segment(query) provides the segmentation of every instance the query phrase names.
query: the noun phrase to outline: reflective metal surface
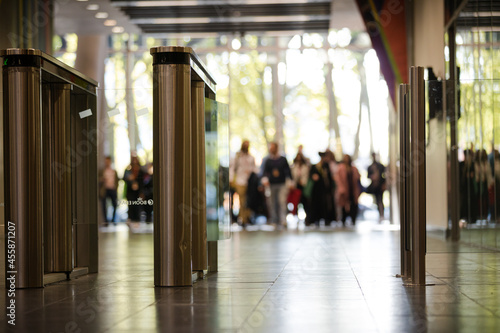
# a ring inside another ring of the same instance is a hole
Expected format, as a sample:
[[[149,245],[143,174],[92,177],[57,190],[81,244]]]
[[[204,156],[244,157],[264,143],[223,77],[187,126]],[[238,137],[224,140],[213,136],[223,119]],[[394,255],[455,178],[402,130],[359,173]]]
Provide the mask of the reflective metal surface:
[[[43,244],[43,207],[44,203],[43,188],[41,107],[40,102],[41,95],[40,76],[40,69],[29,67],[3,67],[4,109],[4,133],[5,207],[5,224],[7,237],[15,236],[7,239],[15,242],[6,241],[6,257],[8,257],[9,244],[14,244],[15,252],[13,266],[6,265],[6,277],[12,276],[10,271],[15,271],[16,279],[15,284],[17,288],[43,287],[43,251],[41,251]],[[12,223],[15,229],[9,229]]]
[[[401,83],[400,88],[399,102],[400,136],[400,157],[399,161],[400,165],[399,179],[400,191],[400,242],[401,264],[401,275],[405,277],[410,277],[411,273],[411,238],[410,240],[411,196],[409,178],[411,169],[410,152],[410,141],[409,96],[409,85]]]
[[[205,86],[204,82],[196,81],[191,83],[191,96],[192,126],[191,132],[192,142],[192,189],[193,199],[192,240],[192,260],[193,270],[199,271],[202,270],[207,270],[208,266],[207,240],[206,199],[206,178],[205,155]]]
[[[192,204],[191,167],[191,76],[191,69],[188,64],[153,65],[153,79],[155,83],[155,88],[153,94],[153,147],[155,176],[154,197],[154,286],[186,286],[192,284],[191,248],[192,244],[191,217]]]
[[[45,272],[71,272],[73,268],[72,243],[71,194],[71,171],[62,172],[61,167],[65,165],[68,157],[66,148],[70,145],[70,124],[71,94],[72,86],[68,84],[44,84],[42,88],[43,93],[42,98],[43,150],[44,174],[44,197],[49,199],[44,206],[44,238]]]
[[[411,181],[412,192],[411,201],[413,205],[411,210],[412,214],[411,218],[412,228],[412,279],[414,284],[425,285],[425,265],[426,243],[426,176],[425,163],[426,155],[425,132],[425,94],[424,71],[424,67],[412,67],[410,73],[411,102],[410,107],[411,126],[410,133],[411,140],[410,152],[412,168],[410,181]]]

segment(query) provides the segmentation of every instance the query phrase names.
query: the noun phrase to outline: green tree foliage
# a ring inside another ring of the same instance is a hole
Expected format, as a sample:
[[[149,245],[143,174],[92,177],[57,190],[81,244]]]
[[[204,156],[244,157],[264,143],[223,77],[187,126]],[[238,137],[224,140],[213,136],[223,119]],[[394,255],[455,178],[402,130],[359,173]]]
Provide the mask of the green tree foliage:
[[[500,67],[496,66],[500,58],[500,51],[495,47],[491,47],[488,41],[494,33],[486,31],[466,31],[461,34],[463,45],[458,47],[457,58],[457,63],[460,68],[460,105],[461,117],[457,123],[460,145],[464,148],[474,147],[478,149],[482,148],[489,149],[492,142],[496,145],[500,145],[500,97],[498,93],[500,87]]]
[[[274,121],[272,105],[272,99],[271,84],[266,84],[266,71],[270,71],[270,69],[265,61],[265,55],[260,55],[256,50],[245,54],[238,54],[234,52],[230,55],[229,69],[230,75],[230,83],[229,88],[231,92],[229,104],[230,106],[230,131],[231,135],[249,139],[253,147],[261,151],[266,151],[267,144],[274,139]]]

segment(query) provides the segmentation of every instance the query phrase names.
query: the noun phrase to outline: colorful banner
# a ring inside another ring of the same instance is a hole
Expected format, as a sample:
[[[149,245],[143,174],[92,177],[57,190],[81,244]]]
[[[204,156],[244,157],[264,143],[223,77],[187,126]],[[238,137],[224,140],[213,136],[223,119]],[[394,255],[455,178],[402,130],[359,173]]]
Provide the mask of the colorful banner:
[[[358,6],[371,40],[380,62],[382,73],[388,85],[391,97],[394,103],[397,93],[397,88],[400,83],[408,83],[407,37],[406,34],[406,27],[405,4],[403,0],[356,0]]]

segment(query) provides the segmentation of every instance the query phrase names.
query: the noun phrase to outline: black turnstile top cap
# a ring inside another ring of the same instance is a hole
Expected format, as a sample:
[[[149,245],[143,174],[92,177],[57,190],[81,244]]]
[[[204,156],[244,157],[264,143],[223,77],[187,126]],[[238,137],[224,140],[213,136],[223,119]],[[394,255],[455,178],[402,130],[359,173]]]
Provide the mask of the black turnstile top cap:
[[[29,49],[9,48],[7,49],[0,50],[0,56],[3,57],[13,55],[27,55],[42,56],[42,51],[37,49],[27,48]]]
[[[150,54],[153,55],[159,53],[173,53],[171,52],[178,53],[183,53],[194,54],[194,50],[190,47],[176,46],[157,46],[159,47],[154,47],[150,49]]]

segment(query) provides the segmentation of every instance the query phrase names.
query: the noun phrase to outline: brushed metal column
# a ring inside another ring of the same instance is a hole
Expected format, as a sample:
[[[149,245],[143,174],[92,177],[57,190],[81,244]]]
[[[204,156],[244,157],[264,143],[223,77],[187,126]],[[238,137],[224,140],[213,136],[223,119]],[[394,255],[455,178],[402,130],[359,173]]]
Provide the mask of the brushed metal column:
[[[411,153],[412,175],[411,179],[412,193],[411,201],[413,205],[412,220],[412,279],[414,284],[421,285],[425,285],[425,266],[426,244],[426,176],[425,164],[426,162],[425,127],[425,92],[424,71],[424,67],[411,67],[410,74],[411,96]]]
[[[50,180],[51,171],[50,173],[51,162],[53,159],[53,147],[46,142],[53,142],[53,113],[51,109],[52,105],[52,93],[50,84],[43,84],[42,87],[42,136],[43,134],[42,141],[45,146],[42,152],[43,168],[43,194],[45,198],[51,198],[52,194],[52,183]],[[48,201],[44,206],[43,220],[44,262],[44,272],[49,273],[54,272],[54,251],[53,247],[54,242],[53,237],[53,214],[51,201]]]
[[[51,84],[51,120],[53,120],[51,141],[45,143],[45,148],[50,145],[53,152],[52,159],[50,162],[49,178],[44,180],[51,182],[51,190],[52,226],[52,230],[47,230],[43,232],[52,232],[53,268],[53,272],[71,272],[73,268],[72,257],[72,235],[71,206],[71,172],[59,173],[57,167],[66,163],[68,156],[68,148],[70,144],[70,122],[71,100],[71,92],[72,86],[69,84]]]
[[[408,105],[409,95],[409,85],[405,84],[401,84],[400,87],[399,101],[400,139],[400,171],[399,175],[400,185],[400,246],[401,268],[401,275],[404,277],[410,277],[410,266],[411,260],[410,255],[411,245],[409,225],[410,209],[410,197],[409,188],[411,164],[409,157],[410,147],[409,148],[410,142],[409,109]]]
[[[205,85],[203,81],[193,81],[191,85],[192,90],[191,93],[192,129],[191,133],[192,141],[192,172],[193,204],[192,227],[192,263],[194,271],[208,270],[207,230],[206,211],[206,175],[205,152]]]
[[[97,117],[95,113],[97,109],[95,96],[80,93],[76,91],[71,94],[70,133],[71,141],[69,154],[71,174],[72,212],[74,263],[75,268],[87,267],[90,274],[98,271],[98,207],[97,152]],[[94,113],[89,117],[80,118],[79,112],[89,109]]]
[[[42,153],[41,100],[41,76],[40,69],[35,67],[3,67],[4,128],[5,212],[5,227],[11,221],[16,227],[15,234],[16,256],[15,255],[16,288],[43,287],[43,222]],[[6,276],[10,277],[9,261],[6,261]]]
[[[51,198],[44,206],[44,264],[45,272],[69,272],[73,270],[72,251],[71,196],[71,170],[61,170],[61,166],[66,165],[68,149],[70,142],[70,131],[71,85],[62,83],[44,83],[42,89],[43,158],[44,175],[43,180],[45,198]]]
[[[191,156],[191,85],[190,48],[176,47],[161,47],[150,49],[153,56],[153,125],[154,183],[154,280],[155,286],[188,286],[192,285],[191,239],[192,235],[191,219],[192,215]]]

